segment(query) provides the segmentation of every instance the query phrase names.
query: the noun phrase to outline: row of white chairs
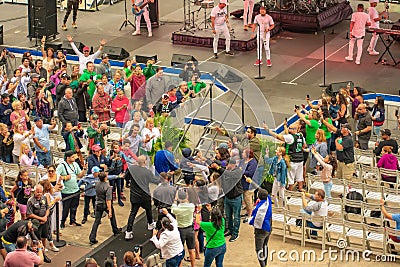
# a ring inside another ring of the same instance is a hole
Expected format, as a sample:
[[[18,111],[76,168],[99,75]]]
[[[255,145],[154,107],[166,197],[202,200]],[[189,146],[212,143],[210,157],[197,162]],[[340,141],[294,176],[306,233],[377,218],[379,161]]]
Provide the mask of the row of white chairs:
[[[298,241],[304,247],[308,243],[313,243],[321,245],[321,249],[325,250],[326,246],[330,246],[337,247],[339,242],[345,241],[346,249],[363,250],[367,249],[378,254],[386,255],[395,251],[400,251],[400,243],[396,243],[391,240],[389,236],[396,236],[400,237],[400,231],[390,227],[376,226],[366,223],[355,223],[347,221],[342,218],[316,216],[312,216],[299,211],[288,210],[283,208],[274,208],[272,216],[272,234],[282,236],[285,243],[287,239]],[[322,228],[318,230],[307,225],[307,221],[321,224]],[[317,231],[318,237],[312,235],[311,231]],[[298,225],[301,221],[301,226]],[[400,258],[400,256],[395,257]]]

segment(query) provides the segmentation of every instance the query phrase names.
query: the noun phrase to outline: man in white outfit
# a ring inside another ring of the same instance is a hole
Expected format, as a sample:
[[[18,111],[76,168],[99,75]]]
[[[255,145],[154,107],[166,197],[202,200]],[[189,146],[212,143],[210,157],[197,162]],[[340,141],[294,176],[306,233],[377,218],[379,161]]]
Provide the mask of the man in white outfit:
[[[247,31],[248,29],[249,26],[250,28],[252,24],[252,20],[254,5],[254,0],[243,0],[244,7],[243,20],[244,26],[244,30]]]
[[[76,46],[73,41],[73,38],[69,35],[67,35],[67,40],[69,41],[72,48],[78,57],[79,59],[79,72],[81,75],[86,68],[87,61],[88,62],[92,62],[96,61],[94,60],[99,57],[106,43],[104,39],[100,41],[100,46],[98,50],[94,53],[90,55],[90,51],[89,47],[85,46],[83,49],[83,53],[80,52]]]
[[[349,51],[349,55],[344,58],[348,61],[353,61],[353,55],[354,45],[357,41],[357,54],[355,63],[359,66],[362,53],[362,48],[365,35],[365,27],[371,25],[370,19],[369,15],[364,12],[364,8],[363,4],[358,4],[357,11],[352,14],[350,26],[350,32]]]
[[[141,19],[142,15],[144,16],[144,19],[146,23],[148,31],[148,37],[152,37],[152,32],[151,23],[149,15],[149,9],[147,4],[146,6],[144,6],[142,10],[143,12],[139,15],[135,16],[135,22],[136,30],[131,34],[134,36],[142,34],[140,32]],[[147,2],[152,3],[155,1],[153,0],[131,0],[133,6],[135,5],[139,7],[146,2],[143,1],[149,1]]]
[[[267,14],[266,13],[266,9],[263,5],[260,8],[260,14],[259,14],[255,17],[254,22],[252,26],[252,37],[250,38],[254,38],[254,33],[256,29],[257,24],[258,25],[257,32],[257,59],[254,65],[257,66],[261,64],[263,64],[262,61],[262,54],[260,45],[261,41],[264,45],[264,46],[266,53],[267,62],[267,66],[270,67],[272,66],[270,58],[270,50],[269,46],[270,36],[270,31],[275,27],[274,22],[271,16]]]
[[[214,58],[218,58],[218,45],[219,37],[222,33],[223,34],[225,38],[225,43],[226,47],[225,52],[226,55],[232,56],[234,55],[230,50],[230,35],[229,30],[227,24],[228,19],[227,10],[226,6],[228,5],[227,0],[220,0],[218,5],[213,8],[211,12],[211,16],[212,30],[214,37],[213,44]]]
[[[370,0],[369,14],[371,23],[370,28],[379,28],[379,22],[382,16],[386,17],[385,16],[386,12],[384,11],[380,13],[376,10],[376,7],[378,3],[378,0]],[[379,55],[379,52],[375,51],[375,48],[379,37],[377,33],[373,33],[370,42],[368,49],[369,54],[375,56],[375,55]]]

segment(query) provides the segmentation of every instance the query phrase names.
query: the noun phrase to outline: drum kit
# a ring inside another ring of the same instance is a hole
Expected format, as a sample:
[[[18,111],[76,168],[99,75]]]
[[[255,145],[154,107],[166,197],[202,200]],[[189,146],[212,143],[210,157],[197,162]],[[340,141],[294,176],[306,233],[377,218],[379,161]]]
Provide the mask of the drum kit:
[[[205,30],[211,28],[211,21],[210,16],[211,10],[214,6],[214,0],[185,0],[184,7],[186,7],[184,11],[185,13],[185,25],[183,29],[180,29],[193,33],[199,30]],[[199,19],[199,16],[201,13],[203,10],[204,18]],[[193,10],[192,5],[199,8]]]

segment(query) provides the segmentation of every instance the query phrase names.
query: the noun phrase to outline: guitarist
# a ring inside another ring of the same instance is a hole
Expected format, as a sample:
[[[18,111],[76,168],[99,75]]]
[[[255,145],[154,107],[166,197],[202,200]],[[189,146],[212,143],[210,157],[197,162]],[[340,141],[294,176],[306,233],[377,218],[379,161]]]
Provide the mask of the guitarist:
[[[229,23],[227,10],[226,6],[228,5],[227,0],[219,0],[219,4],[212,9],[211,14],[212,32],[214,36],[213,46],[214,54],[214,58],[218,59],[218,45],[219,37],[222,33],[225,38],[225,46],[226,44],[225,54],[231,56],[235,55],[230,51],[230,38],[231,40],[230,34],[227,23]]]
[[[141,18],[143,14],[147,26],[148,32],[148,37],[152,37],[152,33],[151,22],[149,16],[149,11],[148,4],[150,3],[154,3],[154,0],[131,0],[132,2],[132,10],[134,14],[136,21],[136,29],[132,34],[133,36],[140,35],[140,30]]]

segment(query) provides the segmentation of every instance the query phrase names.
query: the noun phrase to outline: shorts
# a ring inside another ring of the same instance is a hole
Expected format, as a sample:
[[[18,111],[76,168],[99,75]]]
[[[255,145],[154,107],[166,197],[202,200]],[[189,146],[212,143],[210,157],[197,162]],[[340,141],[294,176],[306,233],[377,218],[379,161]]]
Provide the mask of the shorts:
[[[27,205],[21,204],[18,203],[19,212],[22,214],[26,214],[27,212]]]
[[[195,239],[193,226],[188,226],[190,227],[182,228],[178,228],[178,230],[179,230],[182,243],[184,245],[186,240],[186,245],[189,250],[191,249],[195,249]]]
[[[47,238],[49,234],[48,229],[49,229],[48,224],[48,222],[44,223],[46,224],[40,224],[38,229],[39,230],[35,231],[35,235],[39,238]]]
[[[290,169],[288,173],[288,183],[289,185],[293,185],[295,181],[299,182],[303,182],[304,181],[303,176],[303,162],[290,162]]]
[[[244,195],[244,201],[246,208],[247,209],[252,210],[253,204],[253,200],[254,190],[244,190],[243,197]]]

